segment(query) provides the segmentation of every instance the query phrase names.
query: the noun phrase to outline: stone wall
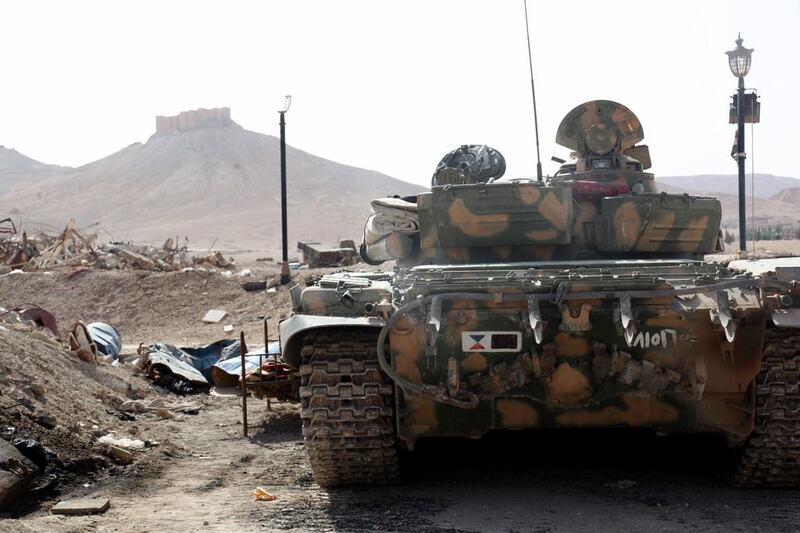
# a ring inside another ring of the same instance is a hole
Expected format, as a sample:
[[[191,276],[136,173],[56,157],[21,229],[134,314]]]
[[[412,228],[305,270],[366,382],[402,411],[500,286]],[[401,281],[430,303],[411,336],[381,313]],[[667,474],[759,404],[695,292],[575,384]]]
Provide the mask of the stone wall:
[[[156,134],[173,134],[182,131],[209,128],[225,127],[232,123],[230,116],[230,108],[224,107],[222,108],[206,109],[202,108],[200,109],[182,112],[175,116],[156,116]]]

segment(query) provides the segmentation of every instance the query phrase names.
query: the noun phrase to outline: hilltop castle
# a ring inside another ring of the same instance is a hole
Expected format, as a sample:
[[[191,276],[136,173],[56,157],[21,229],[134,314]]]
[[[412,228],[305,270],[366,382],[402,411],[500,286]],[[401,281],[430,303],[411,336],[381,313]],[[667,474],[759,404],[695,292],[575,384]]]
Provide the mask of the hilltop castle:
[[[182,112],[175,116],[156,116],[156,135],[162,135],[173,134],[178,132],[198,129],[224,127],[233,123],[230,117],[230,108],[224,107],[222,108],[205,109],[203,108]]]

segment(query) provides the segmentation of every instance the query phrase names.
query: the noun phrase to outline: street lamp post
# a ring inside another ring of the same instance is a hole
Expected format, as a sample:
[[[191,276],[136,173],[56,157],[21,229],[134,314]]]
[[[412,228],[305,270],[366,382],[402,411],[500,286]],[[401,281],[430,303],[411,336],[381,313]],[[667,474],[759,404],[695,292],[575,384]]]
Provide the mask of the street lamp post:
[[[282,236],[282,261],[280,279],[280,283],[284,285],[288,284],[291,279],[288,260],[288,241],[287,218],[287,194],[286,171],[285,127],[285,114],[289,109],[291,102],[291,95],[286,95],[284,101],[284,107],[279,111],[280,119],[280,153],[281,175],[281,214]]]
[[[746,221],[745,198],[745,136],[744,129],[745,115],[744,111],[745,99],[745,93],[744,78],[749,71],[751,64],[751,57],[753,50],[742,46],[743,39],[739,36],[736,41],[737,46],[734,50],[727,52],[730,70],[734,76],[738,78],[738,88],[736,102],[737,132],[737,141],[735,155],[738,165],[739,216],[739,238],[741,251],[746,251]]]

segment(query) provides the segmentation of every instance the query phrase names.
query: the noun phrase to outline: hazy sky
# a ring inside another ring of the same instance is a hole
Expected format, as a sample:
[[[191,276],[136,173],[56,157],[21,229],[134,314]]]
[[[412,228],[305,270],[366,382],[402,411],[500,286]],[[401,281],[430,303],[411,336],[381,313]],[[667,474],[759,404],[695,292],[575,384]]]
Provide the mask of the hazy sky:
[[[230,106],[235,121],[251,130],[277,135],[277,112],[284,93],[294,95],[288,118],[287,142],[308,152],[344,163],[376,170],[425,185],[440,157],[459,144],[486,143],[505,154],[510,175],[535,173],[535,151],[522,0],[490,1],[284,1],[280,2],[194,1],[2,1],[1,7],[0,143],[47,163],[80,166],[137,141],[145,141],[155,128],[154,116],[200,107]],[[729,155],[735,128],[727,123],[729,97],[736,85],[723,53],[733,48],[738,30],[755,53],[746,86],[757,88],[762,97],[762,123],[755,126],[755,170],[761,172],[800,177],[797,159],[798,110],[800,1],[529,1],[543,161],[547,173],[557,168],[550,155],[566,156],[568,151],[553,142],[560,119],[576,104],[599,97],[624,103],[641,118],[657,174],[736,173],[735,163]]]

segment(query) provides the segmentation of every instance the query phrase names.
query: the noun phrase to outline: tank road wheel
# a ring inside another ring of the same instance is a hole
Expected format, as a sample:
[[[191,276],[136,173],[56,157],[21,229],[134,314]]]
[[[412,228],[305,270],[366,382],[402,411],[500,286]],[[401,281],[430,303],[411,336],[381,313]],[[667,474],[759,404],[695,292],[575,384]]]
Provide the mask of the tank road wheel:
[[[398,473],[393,404],[393,387],[379,368],[376,349],[377,334],[353,331],[330,333],[311,333],[304,338],[300,371],[303,433],[315,480],[322,486],[329,486],[362,483],[385,483],[395,480]]]
[[[800,487],[800,329],[769,328],[766,333],[763,362],[755,383],[756,401],[756,417],[754,430],[740,451],[734,475],[734,483],[739,486],[754,487],[776,487],[795,488]]]

